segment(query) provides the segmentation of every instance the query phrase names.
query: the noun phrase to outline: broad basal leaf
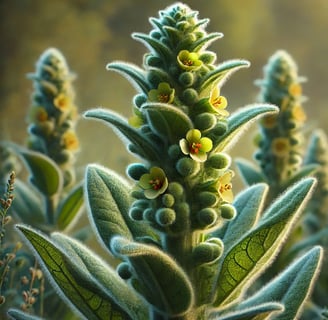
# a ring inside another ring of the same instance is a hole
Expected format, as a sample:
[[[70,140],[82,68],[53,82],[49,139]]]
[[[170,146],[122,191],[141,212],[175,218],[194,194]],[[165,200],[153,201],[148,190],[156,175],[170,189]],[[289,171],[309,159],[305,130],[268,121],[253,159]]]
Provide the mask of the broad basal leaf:
[[[323,252],[322,248],[317,246],[311,249],[310,251],[299,258],[278,276],[262,288],[253,296],[239,304],[238,308],[248,308],[255,304],[266,303],[272,301],[278,301],[285,306],[285,310],[274,318],[276,320],[297,319],[303,305],[310,293],[314,283],[319,274],[320,266],[323,259]]]
[[[70,225],[77,216],[81,210],[83,206],[84,201],[83,196],[83,184],[79,184],[69,192],[69,193],[60,203],[57,209],[56,216],[56,223],[59,230],[63,230],[70,226]]]
[[[7,313],[9,317],[9,319],[16,320],[42,320],[42,318],[29,314],[17,309],[12,309],[14,308],[7,310]]]
[[[50,197],[60,192],[63,186],[63,177],[58,166],[53,160],[46,156],[41,153],[29,150],[16,145],[12,144],[13,150],[22,158],[30,172],[30,181],[41,193],[47,197]]]
[[[33,189],[17,178],[15,180],[15,199],[12,203],[12,208],[15,213],[23,222],[35,226],[40,225],[45,222],[45,214],[42,209],[42,204],[41,200],[36,193],[34,189]]]
[[[216,281],[216,291],[215,306],[220,306],[232,302],[241,297],[244,290],[249,286],[250,282],[255,280],[274,259],[299,215],[302,208],[306,202],[312,190],[315,183],[315,179],[307,178],[293,186],[270,206],[256,228],[252,229],[246,234],[225,254],[219,274]]]
[[[231,148],[238,139],[252,123],[256,120],[261,116],[272,114],[278,112],[279,109],[276,106],[268,104],[255,104],[244,107],[233,113],[228,119],[228,129],[227,131],[213,148],[213,152],[219,152],[226,151]]]
[[[120,177],[112,171],[98,165],[89,165],[86,170],[85,186],[86,186],[87,203],[89,210],[90,219],[106,248],[108,248],[111,238],[117,234],[128,239],[133,239],[133,237],[137,237],[150,236],[152,233],[150,227],[146,224],[136,221],[132,221],[128,214],[130,206],[133,200],[130,194],[131,187]]]
[[[148,103],[143,105],[142,110],[144,110],[146,113],[148,121],[153,131],[161,137],[163,137],[167,142],[167,138],[172,144],[177,143],[180,139],[186,135],[187,131],[193,128],[193,125],[189,117],[183,112],[177,108],[173,106],[167,104],[159,103]]]
[[[254,185],[246,189],[237,195],[233,203],[234,207],[236,208],[237,212],[236,218],[229,222],[222,238],[225,246],[225,250],[227,250],[240,239],[240,235],[247,233],[251,229],[252,229],[258,220],[264,205],[265,197],[268,191],[268,186],[262,183]]]
[[[129,125],[126,119],[115,113],[111,111],[99,108],[97,109],[88,110],[84,115],[87,118],[92,118],[104,121],[111,125],[123,135],[127,139],[138,148],[140,156],[149,160],[154,160],[158,159],[157,147],[151,140],[147,139],[144,135],[134,128]],[[122,137],[121,135],[118,136]]]
[[[138,294],[118,276],[116,272],[90,250],[76,240],[57,232],[51,235],[51,238],[63,248],[69,257],[74,258],[76,264],[85,269],[87,273],[97,281],[104,291],[108,293],[116,303],[128,313],[132,319],[138,319],[142,320],[147,318],[148,314],[148,306],[139,294]]]
[[[90,273],[86,272],[87,267],[80,265],[81,261],[76,261],[76,257],[69,256],[66,252],[67,248],[62,249],[52,241],[45,236],[30,228],[19,224],[17,227],[28,241],[32,249],[34,249],[38,256],[40,261],[47,271],[54,285],[58,287],[63,294],[63,298],[73,307],[81,313],[88,320],[98,319],[103,320],[112,319],[121,320],[129,318],[126,313],[108,294],[98,282],[94,279]]]
[[[188,278],[184,272],[171,257],[164,253],[160,250],[153,246],[139,243],[128,240],[121,237],[114,237],[111,242],[111,248],[124,259],[128,260],[134,268],[142,293],[148,302],[161,312],[171,315],[176,315],[185,313],[191,307],[193,300],[193,288]]]

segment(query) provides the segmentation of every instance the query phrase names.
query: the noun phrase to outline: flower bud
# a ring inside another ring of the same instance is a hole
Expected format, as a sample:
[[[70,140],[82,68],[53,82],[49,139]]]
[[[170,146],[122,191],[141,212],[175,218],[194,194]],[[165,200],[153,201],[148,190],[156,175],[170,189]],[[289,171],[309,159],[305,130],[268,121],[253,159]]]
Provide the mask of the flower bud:
[[[168,208],[160,208],[162,209],[158,209],[156,212],[155,218],[157,223],[161,226],[165,227],[170,225],[174,223],[175,221],[176,216],[176,212],[172,209]]]
[[[203,114],[199,114],[195,119],[195,127],[202,131],[208,130],[212,128],[216,125],[217,121],[217,119],[215,115],[210,113],[201,113]]]
[[[148,170],[144,164],[138,163],[132,163],[127,167],[127,171],[126,171],[128,176],[137,181],[138,180],[139,180],[142,175],[148,172]]]
[[[222,153],[217,153],[212,155],[208,158],[207,165],[215,169],[221,170],[226,169],[231,166],[231,159],[228,154]]]
[[[177,163],[176,164],[176,168],[180,175],[185,176],[183,177],[194,175],[192,174],[197,174],[200,168],[199,163],[190,158],[184,157],[180,159],[179,159]]]
[[[212,208],[203,208],[205,209],[200,210],[197,215],[198,221],[201,228],[208,228],[214,225],[218,218],[216,210],[215,210]]]
[[[229,220],[231,220],[236,216],[237,212],[235,208],[235,207],[230,204],[224,204],[220,206],[220,209],[222,218]]]

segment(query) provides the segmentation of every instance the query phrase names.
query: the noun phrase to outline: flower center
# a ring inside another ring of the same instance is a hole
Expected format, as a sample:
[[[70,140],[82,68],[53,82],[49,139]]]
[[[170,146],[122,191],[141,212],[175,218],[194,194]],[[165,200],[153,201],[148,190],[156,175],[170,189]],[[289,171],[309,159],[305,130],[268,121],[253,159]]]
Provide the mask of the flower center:
[[[163,184],[161,180],[157,178],[153,179],[152,178],[149,182],[149,183],[152,187],[155,190],[159,190],[162,186]]]
[[[225,183],[227,184],[222,184],[219,189],[219,192],[222,194],[227,191],[231,190],[232,189],[232,185],[229,183]]]
[[[183,64],[187,66],[192,66],[193,65],[193,61],[191,59],[187,59],[183,61]]]
[[[198,154],[201,147],[202,147],[201,143],[198,142],[198,143],[193,142],[190,147],[190,153],[197,154]]]
[[[162,103],[167,102],[169,101],[169,95],[167,94],[162,93],[158,95],[158,98],[159,102],[164,102]]]

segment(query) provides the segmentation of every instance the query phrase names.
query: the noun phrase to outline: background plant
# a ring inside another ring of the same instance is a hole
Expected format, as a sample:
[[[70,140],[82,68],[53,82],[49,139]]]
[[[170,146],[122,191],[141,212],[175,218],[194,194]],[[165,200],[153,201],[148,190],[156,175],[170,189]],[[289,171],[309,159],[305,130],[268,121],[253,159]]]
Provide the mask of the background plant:
[[[317,272],[322,253],[320,247],[315,247],[297,260],[253,297],[246,294],[246,290],[274,259],[284,240],[289,234],[310,194],[315,182],[312,178],[303,179],[291,187],[262,214],[267,188],[263,183],[247,189],[233,200],[231,180],[233,175],[227,150],[236,141],[247,125],[261,115],[274,113],[278,109],[271,105],[253,105],[242,109],[227,118],[226,99],[220,95],[220,90],[227,77],[234,71],[249,64],[245,61],[236,59],[215,65],[216,55],[205,48],[222,35],[217,33],[207,34],[205,30],[206,20],[197,20],[197,13],[180,3],[160,12],[160,17],[151,19],[154,29],[149,35],[134,34],[135,38],[145,43],[151,51],[145,57],[143,69],[128,63],[114,62],[107,67],[125,74],[138,88],[140,93],[134,98],[134,114],[129,123],[122,117],[108,110],[98,109],[88,111],[84,116],[102,120],[114,126],[129,142],[128,149],[143,159],[142,163],[131,164],[126,172],[135,182],[135,188],[109,170],[98,165],[87,166],[85,185],[91,221],[100,239],[111,254],[122,261],[115,271],[77,241],[60,233],[53,233],[50,238],[31,228],[21,225],[17,226],[38,254],[52,278],[70,304],[88,319],[115,317],[119,319],[221,319],[264,318],[272,314],[278,319],[293,319],[298,315]],[[9,313],[15,317],[18,313],[13,310]]]
[[[66,60],[59,50],[50,48],[42,54],[36,66],[36,72],[28,76],[34,80],[34,89],[31,106],[28,115],[28,137],[27,148],[8,142],[2,142],[1,147],[1,179],[3,181],[9,169],[18,172],[20,167],[17,156],[22,159],[29,173],[29,183],[17,177],[15,181],[15,199],[11,204],[12,214],[8,218],[14,217],[14,222],[24,222],[48,233],[55,230],[67,231],[72,225],[81,211],[83,204],[83,195],[82,184],[76,181],[74,163],[79,144],[75,131],[77,116],[77,109],[74,103],[74,93],[72,85],[73,76],[69,70]],[[3,261],[3,268],[7,270],[3,274],[2,289],[7,301],[1,307],[1,313],[4,318],[8,307],[18,306],[29,314],[50,315],[55,312],[58,317],[73,316],[50,287],[45,281],[43,274],[31,253],[18,242],[11,229],[13,225],[3,224],[3,240],[1,257]],[[47,310],[43,307],[47,304]],[[7,257],[11,258],[10,262]]]

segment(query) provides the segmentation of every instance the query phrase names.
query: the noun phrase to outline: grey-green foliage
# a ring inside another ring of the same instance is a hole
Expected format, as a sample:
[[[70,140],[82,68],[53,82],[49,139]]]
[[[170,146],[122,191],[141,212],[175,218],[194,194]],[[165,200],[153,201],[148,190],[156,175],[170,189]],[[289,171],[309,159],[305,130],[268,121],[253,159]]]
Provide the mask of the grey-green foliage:
[[[146,45],[150,52],[144,56],[143,68],[128,63],[116,62],[108,64],[107,69],[122,72],[139,90],[134,99],[133,117],[128,120],[107,109],[96,109],[85,112],[85,117],[96,119],[110,125],[127,143],[128,150],[141,158],[141,162],[131,164],[126,170],[134,184],[101,165],[91,164],[86,168],[85,189],[90,220],[102,246],[120,262],[115,268],[108,265],[83,245],[68,237],[57,233],[47,236],[32,228],[22,225],[17,227],[38,256],[45,269],[65,300],[83,317],[89,319],[249,319],[293,319],[298,316],[317,276],[322,257],[322,249],[316,246],[299,258],[275,279],[263,286],[260,298],[247,292],[250,287],[274,260],[291,232],[314,188],[315,178],[306,178],[298,181],[264,210],[268,186],[262,183],[245,190],[234,198],[231,180],[234,174],[230,167],[231,160],[227,152],[251,122],[264,115],[276,114],[278,108],[270,104],[252,105],[241,109],[229,116],[226,99],[219,91],[232,72],[249,65],[247,61],[237,60],[216,63],[216,53],[206,50],[210,43],[220,38],[223,34],[206,32],[207,19],[198,19],[197,12],[179,2],[158,13],[160,17],[149,19],[154,29],[148,34],[135,33],[133,37]]]

